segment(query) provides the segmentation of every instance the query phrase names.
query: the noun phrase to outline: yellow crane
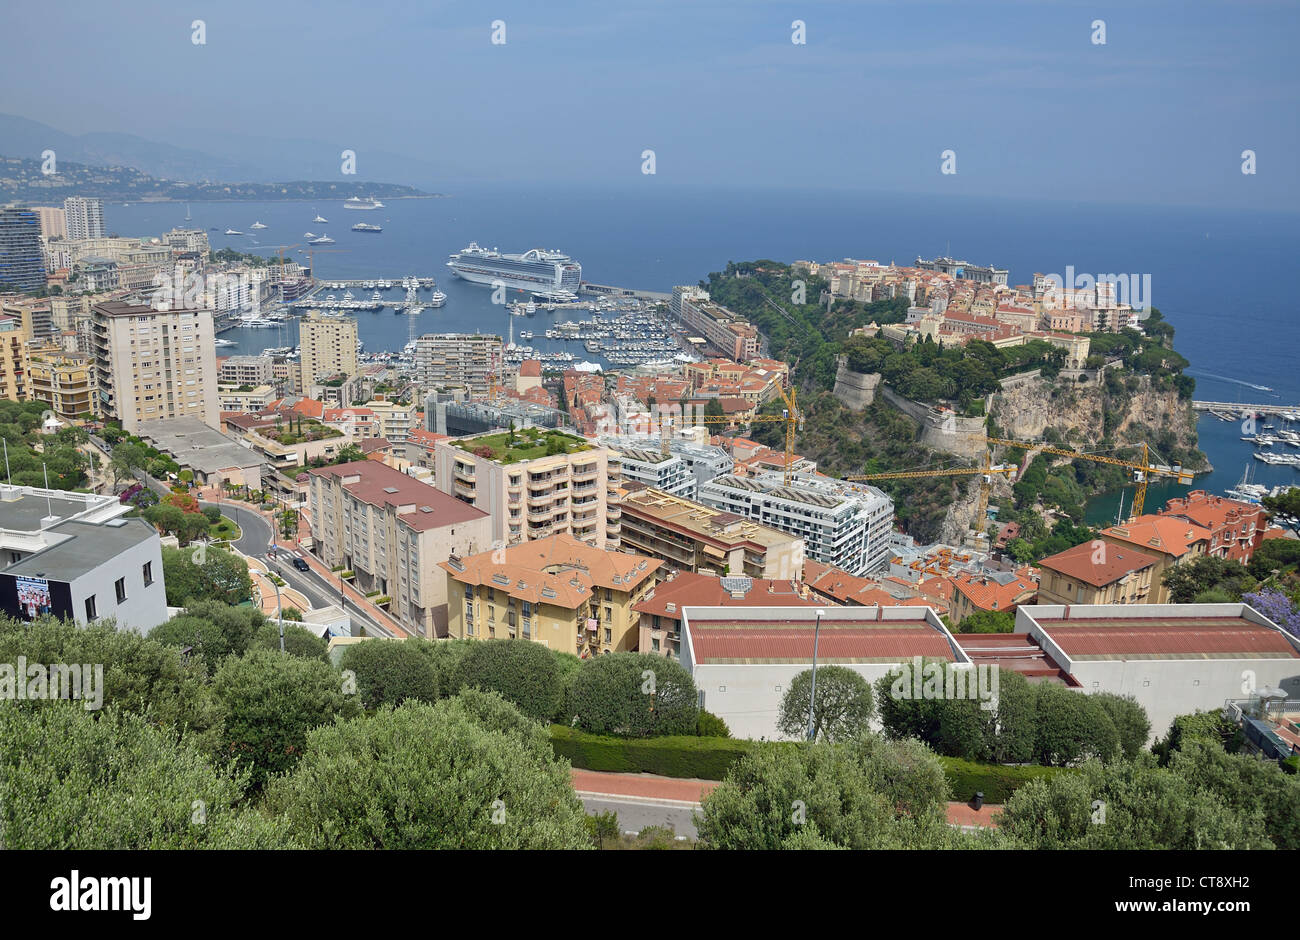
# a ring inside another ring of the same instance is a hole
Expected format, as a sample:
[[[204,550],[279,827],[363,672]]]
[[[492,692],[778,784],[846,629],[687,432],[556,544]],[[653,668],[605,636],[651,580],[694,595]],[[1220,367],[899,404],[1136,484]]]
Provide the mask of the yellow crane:
[[[785,406],[781,415],[756,414],[744,420],[726,416],[682,415],[683,424],[743,424],[781,422],[786,424],[784,458],[784,484],[790,485],[794,460],[794,439],[796,429],[803,425],[803,417],[797,406],[797,392],[794,387],[786,388],[778,386],[778,391]],[[671,421],[664,419],[673,417],[661,412],[659,416],[660,440],[660,451],[666,455],[670,452],[669,437]]]
[[[1144,442],[1142,446],[1143,455],[1140,462],[1099,454],[1090,454],[1052,446],[1041,442],[1029,442],[996,438],[986,438],[986,444],[1014,447],[1077,459],[1083,459],[1127,468],[1133,471],[1136,488],[1130,519],[1142,515],[1147,486],[1151,476],[1170,478],[1181,484],[1192,482],[1195,475],[1179,467],[1151,464],[1148,445]]]
[[[975,531],[982,535],[985,525],[989,491],[993,474],[1015,475],[1017,467],[1013,464],[992,465],[990,454],[986,450],[982,466],[974,468],[926,469],[849,475],[842,478],[847,481],[862,482],[875,480],[906,479],[971,475],[982,474],[979,503],[975,520]]]

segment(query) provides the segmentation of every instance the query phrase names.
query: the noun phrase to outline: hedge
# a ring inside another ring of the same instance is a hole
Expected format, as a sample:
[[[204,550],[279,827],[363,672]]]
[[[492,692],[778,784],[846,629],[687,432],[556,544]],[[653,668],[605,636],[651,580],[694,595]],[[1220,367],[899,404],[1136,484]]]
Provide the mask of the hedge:
[[[664,776],[720,780],[724,778],[731,765],[749,751],[755,742],[728,738],[687,736],[669,736],[650,738],[623,738],[590,734],[562,725],[551,725],[551,745],[557,755],[566,758],[577,768],[610,772],[645,772]]]
[[[551,745],[557,755],[568,759],[575,768],[609,772],[650,773],[664,776],[722,780],[733,763],[757,746],[797,746],[797,742],[756,742],[745,739],[687,736],[676,736],[636,739],[594,735],[563,725],[551,725]],[[939,757],[950,782],[953,800],[965,802],[973,798],[975,791],[983,792],[985,803],[1004,804],[1019,787],[1033,780],[1068,771],[1062,768],[1027,765],[1000,765],[979,763],[956,758]]]
[[[952,799],[961,802],[969,802],[976,792],[983,792],[985,803],[1004,804],[1019,787],[1035,779],[1049,778],[1060,772],[1065,772],[1066,768],[1034,765],[1004,765],[979,763],[962,759],[941,756],[939,759],[944,768],[952,789]]]

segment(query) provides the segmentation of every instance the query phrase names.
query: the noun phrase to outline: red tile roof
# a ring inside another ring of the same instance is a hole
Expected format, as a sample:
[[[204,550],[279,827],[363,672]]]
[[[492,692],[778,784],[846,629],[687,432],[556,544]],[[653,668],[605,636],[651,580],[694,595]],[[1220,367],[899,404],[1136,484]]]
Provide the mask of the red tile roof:
[[[1238,617],[1143,617],[1092,619],[1036,618],[1047,634],[1071,659],[1096,659],[1281,658],[1300,658],[1300,654],[1281,632]]]
[[[699,664],[729,662],[755,663],[764,662],[812,663],[814,624],[806,620],[794,621],[701,621],[689,627],[695,662]],[[946,637],[922,619],[914,621],[822,621],[818,643],[818,663],[871,662],[901,662],[917,656],[956,660]]]
[[[1148,552],[1154,551],[1178,557],[1187,553],[1196,542],[1209,540],[1212,534],[1209,530],[1180,519],[1158,515],[1146,514],[1121,526],[1112,526],[1102,530],[1100,535],[1128,542]]]
[[[483,518],[489,514],[380,462],[365,460],[310,470],[310,475],[322,477],[359,477],[359,481],[343,484],[343,488],[359,500],[375,507],[393,507],[412,506],[413,510],[399,514],[400,521],[418,532]]]
[[[1091,542],[1085,542],[1043,559],[1038,564],[1080,581],[1099,587],[1111,584],[1128,574],[1156,564],[1160,560],[1155,556],[1145,554],[1134,549],[1103,543],[1094,548]]]
[[[808,607],[825,606],[824,602],[800,596],[794,582],[768,579],[753,579],[749,590],[741,597],[736,597],[722,587],[720,577],[684,572],[656,586],[652,596],[633,606],[636,611],[680,620],[682,608],[686,606],[731,607]],[[667,609],[669,604],[674,604],[674,610]]]

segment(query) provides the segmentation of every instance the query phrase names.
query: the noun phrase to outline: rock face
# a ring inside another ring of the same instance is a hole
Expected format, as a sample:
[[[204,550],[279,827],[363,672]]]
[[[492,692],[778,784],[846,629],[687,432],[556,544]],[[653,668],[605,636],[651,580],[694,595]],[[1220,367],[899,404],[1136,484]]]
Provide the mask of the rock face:
[[[837,361],[838,365],[833,394],[843,405],[852,411],[859,412],[874,403],[875,394],[881,380],[880,373],[860,373],[847,368],[847,356],[838,356]]]
[[[1002,389],[991,396],[990,413],[1005,437],[1022,440],[1042,440],[1048,427],[1054,429],[1066,441],[1078,446],[1092,445],[1106,437],[1123,444],[1170,442],[1188,454],[1198,453],[1195,413],[1187,400],[1179,399],[1174,390],[1154,390],[1149,376],[1128,376],[1134,389],[1116,394],[1106,392],[1095,384],[1074,384],[1058,380],[1054,383],[1038,378]],[[1208,463],[1202,455],[1194,459],[1187,457],[1187,466],[1197,470],[1208,468]]]

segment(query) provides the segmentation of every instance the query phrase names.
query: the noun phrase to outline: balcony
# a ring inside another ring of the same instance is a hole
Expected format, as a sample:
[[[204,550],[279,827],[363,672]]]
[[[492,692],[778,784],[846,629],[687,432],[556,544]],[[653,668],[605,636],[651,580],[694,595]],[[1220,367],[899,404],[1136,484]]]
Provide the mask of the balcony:
[[[476,496],[476,488],[471,484],[467,484],[457,479],[454,482],[454,490],[456,495],[464,496],[472,498]]]

